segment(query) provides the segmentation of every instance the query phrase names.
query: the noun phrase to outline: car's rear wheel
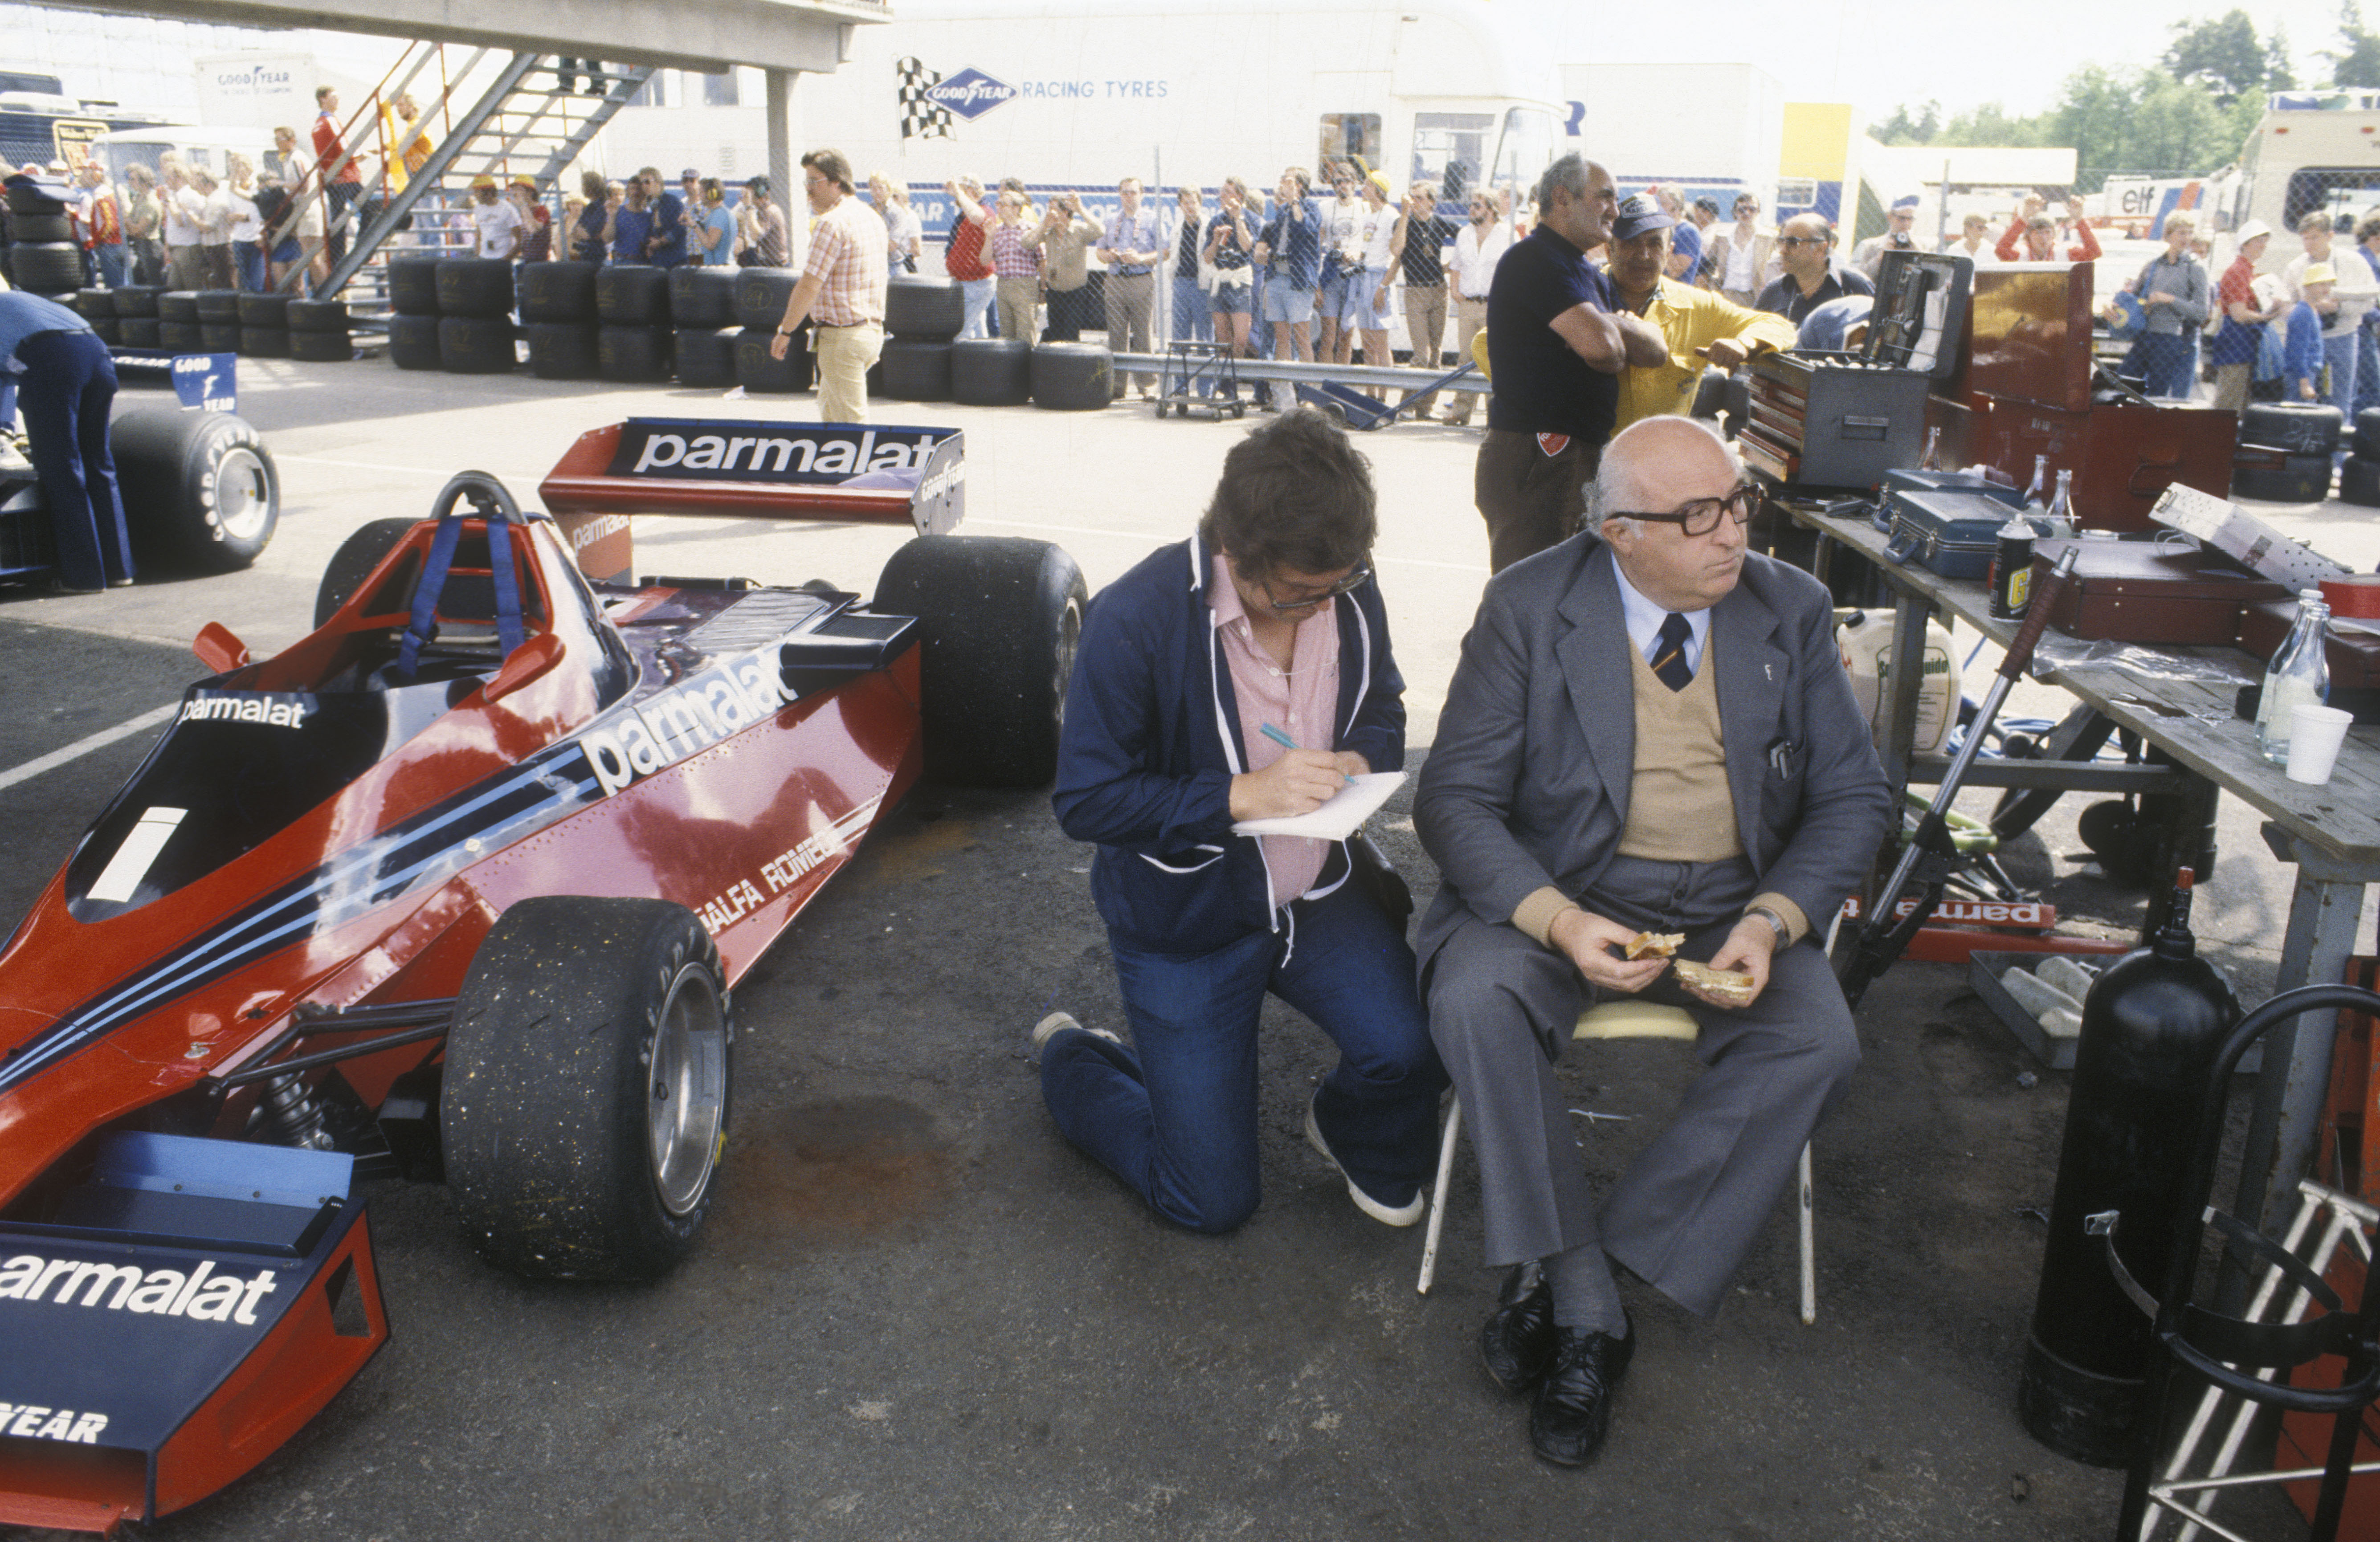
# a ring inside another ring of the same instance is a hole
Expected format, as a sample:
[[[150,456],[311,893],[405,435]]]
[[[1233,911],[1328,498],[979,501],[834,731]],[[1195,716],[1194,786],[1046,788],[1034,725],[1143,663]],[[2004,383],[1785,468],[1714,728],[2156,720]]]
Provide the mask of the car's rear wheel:
[[[1064,701],[1087,598],[1085,581],[1071,555],[1052,543],[1015,538],[929,536],[902,546],[885,565],[872,604],[880,613],[916,616],[921,637],[921,689],[927,775],[947,783],[984,786],[1038,786],[1053,781]]]
[[[682,906],[662,901],[563,896],[524,899],[508,909],[483,943],[463,985],[447,1044],[441,1116],[447,1182],[467,1237],[488,1261],[523,1276],[645,1280],[664,1274],[689,1252],[714,1196],[731,1100],[734,1018],[715,947],[698,920]]]

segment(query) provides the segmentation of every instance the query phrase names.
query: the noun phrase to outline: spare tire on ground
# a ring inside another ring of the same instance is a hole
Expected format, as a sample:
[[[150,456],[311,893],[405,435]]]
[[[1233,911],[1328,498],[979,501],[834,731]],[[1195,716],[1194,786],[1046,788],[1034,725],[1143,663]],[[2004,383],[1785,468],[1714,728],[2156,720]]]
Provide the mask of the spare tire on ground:
[[[599,325],[591,322],[528,322],[525,327],[531,371],[540,378],[552,380],[586,380],[597,377],[599,359]]]
[[[191,325],[197,325],[201,319],[198,311],[198,296],[196,291],[172,290],[160,293],[157,302],[157,315],[162,322]]]
[[[883,393],[888,398],[919,402],[948,402],[952,396],[951,343],[890,339],[884,343],[880,361],[883,378]]]
[[[606,325],[666,326],[670,323],[668,271],[647,264],[606,265],[599,271],[596,283],[597,315]]]
[[[2344,502],[2364,507],[2380,507],[2380,461],[2357,455],[2347,459],[2340,470],[2338,497]]]
[[[2279,449],[2294,455],[2329,455],[2337,450],[2344,417],[2336,407],[2321,403],[2291,402],[2251,403],[2240,411],[2238,420],[2240,443]]]
[[[152,285],[128,285],[110,291],[115,313],[120,318],[156,319],[159,312],[159,298],[163,289]]]
[[[272,328],[285,328],[289,325],[288,310],[293,297],[279,293],[260,294],[242,292],[237,297],[237,319],[241,325]]]
[[[1063,701],[1087,601],[1085,580],[1071,555],[1051,543],[1015,538],[928,536],[904,544],[885,565],[869,605],[876,613],[917,617],[921,638],[920,680],[926,775],[946,783],[998,787],[1043,785],[1053,780]]]
[[[243,325],[240,329],[239,352],[245,356],[256,358],[287,358],[291,356],[291,332],[288,328],[259,325]]]
[[[789,339],[785,358],[780,360],[771,358],[771,344],[775,335],[773,322],[769,327],[745,327],[735,344],[735,379],[748,393],[790,394],[810,390],[813,382],[814,358],[808,350],[807,327]]]
[[[1046,409],[1080,410],[1105,408],[1113,399],[1114,375],[1111,350],[1102,346],[1075,343],[1054,343],[1034,346],[1030,351],[1030,389],[1033,405]]]
[[[300,331],[292,329],[288,334],[290,357],[297,360],[317,362],[344,362],[355,358],[350,333],[344,329],[334,331]],[[435,325],[436,318],[407,318],[415,321],[427,321]]]
[[[447,315],[440,319],[438,329],[441,367],[449,372],[474,374],[509,373],[517,364],[515,327],[509,317]]]
[[[200,323],[164,321],[159,323],[158,346],[162,348],[176,352],[188,353],[207,351]]]
[[[952,399],[960,404],[977,406],[1021,406],[1030,401],[1032,393],[1031,346],[1022,340],[1003,338],[960,339],[951,345]]]
[[[433,315],[417,315],[401,313],[390,318],[388,333],[390,359],[397,368],[408,370],[436,370],[442,367],[439,341],[439,318]],[[298,329],[293,325],[293,353]]]
[[[71,242],[75,238],[72,221],[66,213],[12,213],[6,222],[7,239],[11,244],[21,245]]]
[[[2230,495],[2290,504],[2319,503],[2329,495],[2333,468],[2330,455],[2326,454],[2290,454],[2280,469],[2235,466]]]
[[[121,346],[130,348],[153,349],[161,346],[161,322],[153,317],[121,317],[117,322]]]
[[[888,336],[909,341],[947,342],[955,337],[964,325],[963,291],[955,281],[903,274],[892,277],[888,285],[885,327]]]
[[[387,291],[392,307],[398,316],[436,316],[439,312],[438,268],[443,264],[436,257],[408,256],[392,258],[386,265]]]
[[[241,345],[242,329],[237,322],[225,323],[210,322],[201,323],[199,328],[202,346],[211,352],[238,352]]]
[[[76,291],[70,301],[70,308],[87,321],[96,321],[103,318],[113,318],[115,314],[112,298],[112,292],[103,288],[84,287]]]
[[[524,262],[517,270],[516,291],[519,318],[524,323],[549,322],[586,323],[597,321],[596,283],[601,264],[588,261]]]
[[[112,444],[128,525],[138,563],[183,565],[224,573],[250,565],[270,540],[277,523],[279,485],[273,459],[251,425],[233,413],[188,413],[173,407],[140,407],[117,417],[111,425]]]
[[[304,299],[292,297],[288,302],[285,312],[287,324],[294,331],[347,331],[352,322],[345,300],[341,299]]]
[[[77,244],[67,241],[14,245],[8,248],[11,280],[17,286],[45,297],[56,297],[69,294],[83,285],[82,252]]]
[[[196,292],[196,307],[200,323],[237,323],[240,321],[239,307],[240,291],[229,289],[210,289]]]
[[[120,319],[111,316],[91,318],[90,323],[94,334],[103,342],[112,345],[120,345],[122,340],[120,329],[122,324]]]
[[[666,325],[637,325],[605,324],[601,327],[598,341],[599,377],[604,380],[622,382],[659,382],[670,378],[672,333]]]
[[[676,329],[715,329],[736,324],[737,271],[723,268],[681,266],[669,271],[669,320]]]
[[[800,276],[790,269],[756,267],[740,270],[736,275],[735,321],[744,327],[774,330],[781,322]]]
[[[513,306],[513,263],[498,258],[449,258],[439,262],[436,273],[438,310],[443,316],[462,318],[490,318],[508,315]]]
[[[2366,460],[2380,461],[2380,407],[2363,408],[2355,417],[2352,439],[2352,455]]]
[[[685,386],[700,389],[725,389],[737,383],[735,355],[740,328],[678,327],[674,334],[674,369],[678,381]]]

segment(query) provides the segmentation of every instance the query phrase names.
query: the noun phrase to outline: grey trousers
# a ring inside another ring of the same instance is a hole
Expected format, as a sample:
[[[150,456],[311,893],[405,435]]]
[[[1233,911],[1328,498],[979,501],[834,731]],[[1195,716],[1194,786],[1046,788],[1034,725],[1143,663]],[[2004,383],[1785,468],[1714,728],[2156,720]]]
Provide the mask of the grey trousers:
[[[1643,998],[1687,1008],[1701,1025],[1695,1053],[1705,1067],[1666,1127],[1596,1203],[1554,1066],[1591,990],[1569,961],[1510,927],[1470,917],[1445,941],[1424,969],[1432,1035],[1461,1099],[1481,1175],[1488,1265],[1504,1266],[1592,1244],[1692,1312],[1711,1316],[1794,1174],[1800,1150],[1840,1093],[1860,1055],[1851,1015],[1823,953],[1806,943],[1779,952],[1762,996],[1740,1011],[1713,1007],[1687,995],[1665,974]],[[1620,857],[1582,905],[1640,929],[1687,931],[1683,955],[1706,961],[1719,948],[1755,889],[1747,863],[1656,863]]]

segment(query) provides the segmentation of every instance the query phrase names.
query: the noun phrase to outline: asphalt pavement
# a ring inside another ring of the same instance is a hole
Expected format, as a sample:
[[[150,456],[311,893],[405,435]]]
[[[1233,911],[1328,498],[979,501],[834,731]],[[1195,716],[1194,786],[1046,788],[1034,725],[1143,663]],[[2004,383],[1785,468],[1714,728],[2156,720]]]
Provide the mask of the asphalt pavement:
[[[1261,1081],[1265,1202],[1246,1227],[1220,1239],[1175,1232],[1055,1135],[1023,1050],[1026,1028],[1050,1009],[1123,1026],[1082,849],[1055,829],[1044,796],[925,787],[890,817],[735,994],[744,1037],[720,1204],[688,1264],[645,1288],[522,1282],[483,1265],[461,1239],[443,1189],[392,1184],[370,1202],[394,1339],[329,1410],[244,1481],[145,1534],[177,1538],[448,1538],[499,1535],[828,1538],[1707,1538],[1739,1542],[2109,1536],[2119,1479],[2035,1446],[2014,1417],[2014,1394],[2065,1111],[2067,1076],[2035,1067],[1949,966],[1900,965],[1873,988],[1859,1016],[1865,1063],[1815,1147],[1819,1321],[1798,1321],[1795,1236],[1780,1211],[1718,1317],[1700,1321],[1639,1289],[1629,1298],[1643,1342],[1602,1456],[1579,1473],[1544,1467],[1527,1452],[1524,1408],[1487,1383],[1474,1342],[1493,1293],[1466,1150],[1432,1294],[1415,1293],[1422,1236],[1366,1220],[1300,1135],[1304,1102],[1330,1052],[1320,1034],[1278,1004],[1268,1012]],[[155,735],[140,729],[11,783],[12,771],[157,710],[200,674],[188,640],[219,619],[261,654],[305,633],[322,564],[366,520],[422,511],[454,470],[492,470],[525,497],[579,431],[628,416],[811,417],[812,398],[732,402],[716,395],[400,372],[378,360],[334,366],[242,361],[241,408],[278,455],[285,490],[280,535],[251,571],[67,600],[0,592],[0,644],[11,662],[0,720],[0,911],[20,916]],[[878,417],[965,430],[971,530],[1061,541],[1097,587],[1195,524],[1238,424],[1157,419],[1136,403],[1087,414],[882,404]],[[1469,498],[1474,433],[1404,424],[1359,437],[1382,492],[1378,560],[1421,751],[1486,573],[1484,535]],[[638,569],[868,586],[903,529],[639,518]],[[1572,1051],[1560,1074],[1579,1119],[1584,1160],[1607,1180],[1666,1115],[1694,1067],[1679,1046],[1643,1042]],[[2225,807],[2222,858],[2198,903],[2201,938],[2253,998],[2269,989],[2289,882],[2237,806]],[[2080,859],[2070,795],[2010,856],[2078,929],[2117,936],[2137,924],[2142,900]],[[1424,896],[1435,880],[1410,831],[1408,788],[1382,817],[1384,843]],[[2295,1535],[2287,1508],[2264,1500],[2226,1513],[2253,1537]],[[2309,512],[2307,538],[2328,549],[2372,534]]]

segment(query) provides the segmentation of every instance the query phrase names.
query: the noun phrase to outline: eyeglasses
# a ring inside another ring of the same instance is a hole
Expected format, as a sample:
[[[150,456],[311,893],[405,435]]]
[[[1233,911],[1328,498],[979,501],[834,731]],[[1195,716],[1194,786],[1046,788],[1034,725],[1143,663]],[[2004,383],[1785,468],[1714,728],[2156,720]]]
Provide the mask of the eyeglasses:
[[[1737,527],[1746,526],[1764,501],[1764,492],[1758,484],[1745,481],[1722,497],[1692,500],[1669,513],[1609,513],[1605,518],[1632,518],[1645,521],[1677,525],[1688,538],[1706,536],[1718,528],[1722,512],[1731,516]]]
[[[1825,237],[1785,237],[1779,238],[1777,244],[1780,247],[1790,248],[1806,245],[1823,247],[1830,244],[1829,239]]]
[[[1271,609],[1278,613],[1314,608],[1338,597],[1351,593],[1371,578],[1372,573],[1367,562],[1358,562],[1347,574],[1319,591],[1285,601],[1275,594],[1269,580],[1259,580],[1258,585]]]

